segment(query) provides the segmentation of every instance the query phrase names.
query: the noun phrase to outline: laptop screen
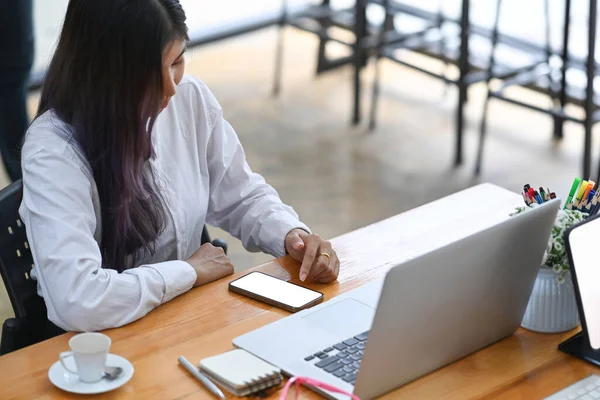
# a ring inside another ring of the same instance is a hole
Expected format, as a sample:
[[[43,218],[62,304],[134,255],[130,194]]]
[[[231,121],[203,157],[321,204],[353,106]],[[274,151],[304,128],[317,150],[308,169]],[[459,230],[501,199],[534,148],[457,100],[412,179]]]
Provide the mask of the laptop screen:
[[[600,238],[600,218],[594,219],[575,228],[570,232],[568,240],[575,271],[582,309],[584,314],[583,319],[584,319],[591,347],[596,350],[600,349],[600,263],[595,255],[595,250]]]

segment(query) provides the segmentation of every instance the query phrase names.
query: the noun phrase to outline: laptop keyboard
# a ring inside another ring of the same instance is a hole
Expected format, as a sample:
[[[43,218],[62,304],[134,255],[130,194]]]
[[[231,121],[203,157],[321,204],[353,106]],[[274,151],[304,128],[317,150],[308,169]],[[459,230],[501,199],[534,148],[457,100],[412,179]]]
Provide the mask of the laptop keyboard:
[[[361,363],[369,332],[369,330],[332,346],[310,355],[304,358],[304,361],[311,363],[322,370],[335,376],[353,385],[355,384],[356,376]]]
[[[593,374],[552,395],[544,400],[589,400],[600,399],[600,376],[596,374]]]

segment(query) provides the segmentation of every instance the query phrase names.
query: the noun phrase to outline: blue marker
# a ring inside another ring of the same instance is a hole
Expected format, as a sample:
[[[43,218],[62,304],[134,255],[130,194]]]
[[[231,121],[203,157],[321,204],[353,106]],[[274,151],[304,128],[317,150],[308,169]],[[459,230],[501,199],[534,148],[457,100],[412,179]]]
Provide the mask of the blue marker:
[[[589,215],[591,215],[591,212],[593,208],[597,205],[597,202],[594,202],[593,196],[594,198],[595,194],[595,191],[593,190],[591,190],[589,194],[587,204],[585,208],[584,207],[584,212],[585,212]]]
[[[594,190],[590,190],[588,197],[588,202],[590,202],[595,194],[597,192]]]
[[[538,204],[542,204],[544,202],[541,197],[539,193],[536,190],[534,193],[534,197],[538,203]]]

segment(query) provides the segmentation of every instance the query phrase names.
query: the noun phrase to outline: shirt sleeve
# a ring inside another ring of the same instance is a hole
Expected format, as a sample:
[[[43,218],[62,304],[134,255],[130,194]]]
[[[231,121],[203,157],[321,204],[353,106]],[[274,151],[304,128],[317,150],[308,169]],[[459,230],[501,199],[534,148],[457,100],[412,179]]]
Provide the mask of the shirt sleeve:
[[[197,278],[192,266],[183,261],[172,261],[138,267],[119,273],[113,270],[103,269],[100,248],[94,237],[97,223],[92,192],[96,189],[90,174],[75,160],[76,156],[69,157],[67,152],[48,150],[42,145],[28,145],[27,140],[23,150],[23,199],[20,211],[21,217],[27,228],[27,233],[35,264],[32,274],[37,280],[48,310],[48,318],[61,328],[71,331],[94,331],[121,326],[141,318],[154,308],[189,290]]]
[[[250,251],[263,251],[277,257],[285,255],[285,238],[288,232],[297,227],[310,232],[309,228],[298,220],[298,216],[292,208],[283,204],[274,188],[267,184],[262,176],[253,172],[247,163],[244,151],[236,133],[230,124],[225,121],[219,106],[208,144],[207,154],[210,183],[210,195],[207,219],[209,224],[222,228],[242,241],[245,248]]]

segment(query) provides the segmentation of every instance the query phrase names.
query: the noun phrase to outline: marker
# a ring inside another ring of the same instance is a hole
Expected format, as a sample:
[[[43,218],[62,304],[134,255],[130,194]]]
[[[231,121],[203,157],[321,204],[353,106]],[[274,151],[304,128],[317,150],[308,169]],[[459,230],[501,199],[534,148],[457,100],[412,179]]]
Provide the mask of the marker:
[[[594,189],[595,183],[596,182],[589,180],[591,181],[588,181],[587,187],[582,198],[583,199],[587,199],[590,191]]]
[[[589,192],[588,203],[585,210],[588,214],[590,214],[593,207],[595,207],[597,204],[597,199],[595,196],[595,191],[593,190]]]
[[[581,178],[576,177],[573,182],[569,195],[565,203],[564,208],[565,209],[567,209],[568,205],[572,203],[573,197],[574,197],[581,182]]]
[[[597,193],[593,190],[592,190],[588,193],[587,197],[584,197],[580,204],[579,202],[579,207],[577,207],[581,210],[588,207],[588,203],[589,205],[592,199],[592,197]]]
[[[595,205],[597,203],[600,201],[600,190],[595,190],[595,193],[592,199],[592,203],[593,201]]]
[[[585,193],[579,205],[579,208],[584,208],[588,205],[592,198],[595,193],[595,191],[593,190],[589,191],[586,196]],[[588,186],[589,188],[589,185]]]
[[[582,199],[584,193],[587,188],[588,182],[585,180],[584,179],[581,183],[577,192],[577,194],[573,202],[574,204],[574,206],[578,206]]]
[[[592,201],[592,206],[590,212],[590,216],[595,214],[598,210],[600,207],[600,190],[597,190]]]
[[[534,191],[534,196],[536,200],[539,203],[537,204],[542,204],[543,202],[543,201],[540,195],[537,191]]]
[[[539,192],[540,196],[544,202],[547,201],[546,194],[543,188],[544,187],[539,187],[540,191]]]
[[[596,205],[592,206],[591,210],[590,211],[589,216],[595,215],[598,211],[599,208],[600,210],[600,201],[598,201],[597,200]]]
[[[556,194],[553,192],[551,192],[550,195],[550,199],[556,199]]]

